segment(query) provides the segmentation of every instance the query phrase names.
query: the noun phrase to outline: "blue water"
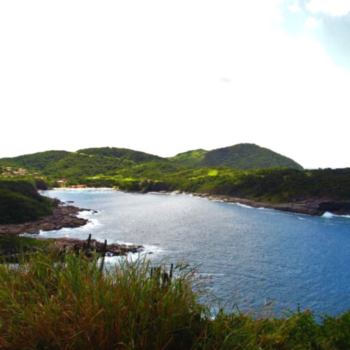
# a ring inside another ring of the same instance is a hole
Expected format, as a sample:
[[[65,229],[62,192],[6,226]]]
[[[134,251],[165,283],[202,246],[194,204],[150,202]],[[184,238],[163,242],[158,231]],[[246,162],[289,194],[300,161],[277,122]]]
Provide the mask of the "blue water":
[[[237,303],[240,310],[262,311],[266,303],[274,302],[274,311],[278,312],[287,308],[296,312],[299,303],[302,309],[308,308],[319,314],[326,312],[333,315],[350,309],[350,217],[313,217],[270,210],[255,209],[233,204],[211,201],[186,195],[150,194],[128,194],[109,190],[56,190],[44,192],[49,196],[58,198],[65,201],[74,201],[74,205],[97,210],[98,214],[86,213],[81,214],[91,220],[89,224],[81,228],[53,231],[41,234],[46,237],[59,237],[66,236],[86,239],[90,232],[95,239],[146,245],[146,252],[153,252],[148,256],[156,262],[165,259],[169,262],[185,261],[198,268],[208,291],[221,298],[229,306]]]

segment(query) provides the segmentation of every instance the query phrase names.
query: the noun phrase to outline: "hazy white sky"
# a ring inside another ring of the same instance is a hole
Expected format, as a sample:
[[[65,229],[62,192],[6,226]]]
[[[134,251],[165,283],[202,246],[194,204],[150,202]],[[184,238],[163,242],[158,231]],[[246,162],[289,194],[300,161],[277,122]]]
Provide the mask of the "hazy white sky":
[[[168,157],[192,149],[203,148],[208,150],[244,142],[254,143],[292,158],[305,167],[350,167],[348,132],[350,116],[350,0],[267,0],[225,1],[217,0],[135,1],[18,0],[0,2],[0,115],[1,121],[0,158],[54,149],[74,151],[81,148],[109,146],[129,148]]]

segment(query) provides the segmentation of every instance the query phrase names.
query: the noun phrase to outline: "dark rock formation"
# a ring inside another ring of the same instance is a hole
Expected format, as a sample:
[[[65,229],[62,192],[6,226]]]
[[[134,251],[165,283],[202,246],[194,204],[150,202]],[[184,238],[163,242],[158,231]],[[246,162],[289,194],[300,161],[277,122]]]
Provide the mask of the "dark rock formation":
[[[89,209],[83,209],[72,206],[66,206],[61,203],[60,204],[51,216],[35,221],[29,222],[22,224],[0,225],[0,235],[16,235],[24,233],[38,234],[41,230],[44,231],[58,230],[64,228],[73,228],[82,226],[86,224],[88,220],[82,218],[78,218],[77,214],[82,211],[86,211]]]
[[[44,241],[52,243],[44,247],[37,246],[33,247],[24,246],[20,249],[14,245],[10,243],[0,247],[0,262],[18,263],[20,257],[29,256],[33,253],[39,251],[48,251],[57,250],[62,258],[66,252],[71,251],[89,258],[93,258],[96,253],[102,256],[112,257],[113,256],[124,256],[130,253],[135,253],[140,252],[143,248],[143,246],[139,245],[109,244],[104,244],[93,239],[83,240],[72,238],[44,239],[45,238],[32,238],[37,241]]]
[[[56,248],[60,250],[65,249],[77,251],[85,251],[89,256],[94,251],[100,254],[105,253],[106,256],[118,256],[125,255],[129,253],[135,253],[140,252],[144,247],[140,245],[128,245],[112,243],[113,244],[107,244],[105,249],[105,244],[95,240],[96,239],[91,239],[89,244],[87,240],[83,240],[72,238],[60,238],[58,239],[53,239],[54,244]]]

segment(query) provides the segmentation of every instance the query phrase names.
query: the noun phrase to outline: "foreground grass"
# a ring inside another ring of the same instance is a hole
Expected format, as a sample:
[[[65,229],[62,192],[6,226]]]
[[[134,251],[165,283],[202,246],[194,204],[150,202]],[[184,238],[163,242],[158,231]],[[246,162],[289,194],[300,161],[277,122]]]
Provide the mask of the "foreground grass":
[[[113,268],[102,273],[97,259],[91,262],[81,256],[66,254],[64,261],[57,255],[37,253],[19,264],[16,268],[8,264],[0,265],[0,349],[7,349],[156,349],[337,349],[342,350],[350,348],[350,313],[335,317],[324,316],[319,323],[309,311],[293,313],[281,319],[258,317],[238,313],[227,314],[221,309],[213,320],[209,309],[197,302],[199,292],[196,284],[195,273],[178,265],[175,269],[173,278],[165,274],[165,269],[151,269],[150,263],[144,260],[133,262],[125,260]]]

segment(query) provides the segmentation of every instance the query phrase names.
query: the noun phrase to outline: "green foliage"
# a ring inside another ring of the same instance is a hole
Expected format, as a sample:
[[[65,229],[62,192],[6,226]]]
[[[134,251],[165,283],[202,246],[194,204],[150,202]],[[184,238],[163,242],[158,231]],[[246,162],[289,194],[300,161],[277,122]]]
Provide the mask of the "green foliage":
[[[244,171],[221,167],[215,169],[204,167],[190,167],[166,163],[148,163],[115,171],[108,175],[100,175],[96,177],[90,177],[80,178],[78,182],[73,180],[68,184],[83,184],[93,187],[115,187],[128,191],[171,191],[178,190],[187,192],[204,193],[215,195],[223,195],[256,200],[264,202],[279,203],[318,198],[337,200],[348,200],[350,196],[350,169],[301,170],[284,168],[272,168]]]
[[[111,350],[115,349],[166,350],[229,350],[233,349],[252,350],[344,350],[350,348],[349,328],[350,324],[350,311],[336,317],[322,316],[320,320],[308,310],[295,313],[290,312],[281,318],[239,313],[229,313],[222,308],[213,317],[211,305],[206,307],[198,302],[200,291],[195,271],[183,265],[176,265],[172,279],[165,279],[164,274],[168,272],[165,265],[151,270],[150,262],[140,259],[134,262],[124,259],[118,264],[101,273],[97,255],[91,263],[81,255],[67,253],[63,262],[62,255],[56,253],[47,254],[39,253],[30,255],[29,259],[22,259],[15,269],[8,264],[0,264],[0,348],[9,350],[26,349],[88,349]]]
[[[0,251],[7,251],[11,250],[14,253],[24,252],[31,251],[35,251],[38,249],[43,249],[49,247],[52,242],[48,239],[40,240],[28,237],[16,236],[0,236]]]
[[[23,180],[6,180],[2,179],[0,182],[0,224],[13,224],[36,220],[43,217],[51,214],[53,209],[53,202],[50,200],[40,195],[37,191],[34,182]]]
[[[348,200],[350,196],[350,169],[302,170],[298,164],[289,159],[269,150],[250,144],[242,144],[208,152],[203,150],[188,151],[168,160],[141,152],[116,148],[95,148],[82,150],[78,153],[58,152],[45,152],[32,155],[13,158],[17,163],[19,158],[32,166],[36,161],[42,171],[52,183],[59,178],[67,178],[67,185],[84,185],[98,187],[114,187],[127,191],[172,191],[177,190],[189,192],[207,193],[214,195],[224,195],[275,203],[282,203],[313,198],[321,198],[335,200]],[[46,184],[37,179],[37,186],[44,190]],[[56,155],[58,160],[52,161]],[[45,159],[49,159],[45,167]],[[264,167],[260,169],[249,168]],[[249,170],[240,170],[236,168]]]
[[[133,162],[125,159],[110,157],[100,156],[96,156],[80,153],[71,153],[54,164],[45,168],[44,173],[52,177],[61,178],[81,178],[85,176],[91,176],[101,174],[105,174],[111,171],[114,171],[121,168],[126,168],[135,164]]]
[[[66,254],[64,264],[57,257],[46,254],[36,254],[27,262],[22,262],[17,269],[11,271],[7,265],[0,266],[0,283],[2,287],[0,295],[0,349],[106,349],[190,349],[197,332],[198,320],[204,308],[196,302],[197,295],[192,290],[192,272],[186,272],[180,264],[175,270],[176,275],[171,284],[162,282],[163,268],[156,270],[154,274],[150,275],[151,263],[140,260],[134,263],[124,260],[118,265],[101,275],[100,265],[97,259],[92,262],[72,254]]]
[[[201,166],[225,166],[243,170],[262,168],[269,168],[284,167],[302,169],[302,167],[294,161],[270,150],[253,144],[239,144],[231,147],[222,148],[207,152],[204,156],[203,160],[198,163]]]
[[[208,172],[208,176],[217,176],[219,172],[217,171],[219,170],[211,170]]]
[[[14,167],[20,167],[24,168],[37,170],[39,171],[43,170],[47,167],[57,162],[68,155],[70,152],[62,151],[48,151],[27,155],[23,155],[18,157],[10,158],[4,158],[0,159],[0,165]]]
[[[174,157],[172,157],[168,158],[168,160],[177,164],[187,165],[190,166],[194,166],[199,164],[204,160],[204,156],[208,152],[202,149],[196,149],[198,150],[194,150],[178,154]]]
[[[101,148],[92,148],[80,150],[77,152],[91,155],[95,155],[111,157],[124,159],[132,161],[136,163],[143,163],[152,161],[155,162],[166,162],[167,160],[158,156],[153,155],[142,152],[122,148],[106,147]]]

